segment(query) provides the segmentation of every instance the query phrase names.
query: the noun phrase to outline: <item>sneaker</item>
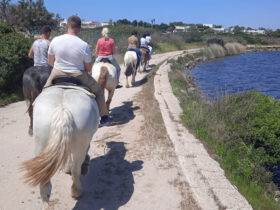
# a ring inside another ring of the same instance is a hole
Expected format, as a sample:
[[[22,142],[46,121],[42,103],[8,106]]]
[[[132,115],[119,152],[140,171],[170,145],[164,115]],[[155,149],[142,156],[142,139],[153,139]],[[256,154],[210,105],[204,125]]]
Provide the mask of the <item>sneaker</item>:
[[[105,126],[109,124],[109,116],[107,115],[103,116],[102,115],[100,122],[99,127],[101,127]]]
[[[122,85],[118,84],[116,87],[116,89],[123,87]]]

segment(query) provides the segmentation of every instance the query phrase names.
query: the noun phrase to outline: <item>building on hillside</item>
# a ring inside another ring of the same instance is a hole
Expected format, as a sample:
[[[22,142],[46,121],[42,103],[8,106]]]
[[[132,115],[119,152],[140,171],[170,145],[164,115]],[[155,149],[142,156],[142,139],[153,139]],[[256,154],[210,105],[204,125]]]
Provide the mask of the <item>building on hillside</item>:
[[[67,19],[63,19],[65,20],[61,20],[59,23],[59,27],[65,27],[67,23]]]
[[[95,28],[103,26],[100,24],[102,23],[90,21],[82,21],[82,28]]]
[[[190,26],[175,26],[174,30],[172,31],[175,32],[187,32],[190,28]]]
[[[102,22],[101,25],[102,27],[112,25],[108,22]]]
[[[203,24],[204,27],[214,28],[214,24]]]
[[[251,29],[249,30],[243,30],[244,33],[256,35],[259,34],[265,34],[265,30]]]
[[[225,28],[212,28],[211,29],[215,31],[213,32],[220,33],[224,33],[226,31]]]
[[[91,21],[82,21],[81,25],[83,29],[84,28],[95,28],[103,26],[100,24],[102,23]],[[63,19],[65,20],[60,21],[59,26],[61,27],[65,27],[67,23],[67,19]]]

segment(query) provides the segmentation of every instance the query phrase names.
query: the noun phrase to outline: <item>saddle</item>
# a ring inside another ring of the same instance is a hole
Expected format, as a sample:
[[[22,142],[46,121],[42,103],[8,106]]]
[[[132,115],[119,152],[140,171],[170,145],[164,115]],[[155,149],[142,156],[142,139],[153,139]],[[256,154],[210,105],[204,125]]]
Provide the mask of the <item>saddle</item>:
[[[53,79],[52,82],[52,86],[70,86],[68,87],[72,86],[77,87],[77,86],[82,88],[86,90],[87,91],[91,92],[91,90],[87,87],[82,85],[81,81],[77,78],[72,76],[66,75],[61,75],[63,76],[58,76]]]
[[[109,58],[102,58],[100,61],[100,62],[112,64],[112,63]]]

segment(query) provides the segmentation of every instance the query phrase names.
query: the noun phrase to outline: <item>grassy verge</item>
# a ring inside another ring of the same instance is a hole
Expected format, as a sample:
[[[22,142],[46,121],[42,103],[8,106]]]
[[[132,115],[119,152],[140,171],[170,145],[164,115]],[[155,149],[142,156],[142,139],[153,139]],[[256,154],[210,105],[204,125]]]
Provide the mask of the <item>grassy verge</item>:
[[[21,90],[19,90],[11,94],[3,94],[5,93],[0,94],[0,107],[7,105],[11,103],[16,102],[22,100],[24,100],[24,98]]]
[[[185,125],[197,138],[201,139],[208,151],[221,165],[230,181],[237,187],[239,191],[248,201],[254,209],[280,209],[280,205],[274,199],[274,191],[278,188],[273,184],[271,174],[264,169],[269,166],[271,167],[279,165],[279,160],[278,149],[280,149],[279,143],[279,128],[278,114],[280,111],[278,102],[273,99],[256,92],[243,93],[231,96],[226,95],[212,102],[207,101],[196,88],[192,79],[184,70],[185,64],[200,54],[192,56],[187,56],[176,61],[171,61],[172,70],[169,75],[170,80],[174,93],[178,98],[183,109],[182,121]]]
[[[194,43],[182,43],[178,44],[170,43],[159,43],[154,50],[155,50],[156,53],[163,53],[173,51],[182,50],[193,49],[202,47],[206,46],[206,43],[204,42],[198,42]]]

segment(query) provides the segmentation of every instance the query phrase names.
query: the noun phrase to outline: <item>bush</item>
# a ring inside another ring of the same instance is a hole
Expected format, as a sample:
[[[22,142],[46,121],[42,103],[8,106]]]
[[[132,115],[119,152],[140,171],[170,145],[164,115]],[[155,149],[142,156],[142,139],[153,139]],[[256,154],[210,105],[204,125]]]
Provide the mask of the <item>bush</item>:
[[[0,22],[0,34],[5,34],[9,33],[14,32],[13,28],[10,26],[5,24],[1,24]]]
[[[23,35],[10,30],[8,26],[2,25],[0,27],[1,34],[0,32],[0,49],[1,47],[0,56],[0,97],[3,97],[3,95],[8,95],[15,92],[20,88],[22,84],[21,79],[22,81],[22,76],[25,69],[32,65],[32,61],[28,57],[28,52],[31,45],[31,40]]]
[[[227,124],[231,132],[238,133],[240,139],[247,145],[252,145],[255,152],[261,154],[261,164],[264,166],[275,167],[280,165],[280,117],[279,119],[280,111],[280,103],[273,98],[261,94],[257,92],[249,92],[235,95],[231,97],[228,103],[227,107],[230,107],[230,110],[226,110],[230,117],[226,121]],[[242,115],[237,113],[240,112],[240,107],[242,107]]]
[[[217,44],[221,46],[225,46],[223,45],[225,44],[223,39],[219,38],[211,38],[213,39],[208,39],[207,42],[208,47],[209,46],[213,44]]]

